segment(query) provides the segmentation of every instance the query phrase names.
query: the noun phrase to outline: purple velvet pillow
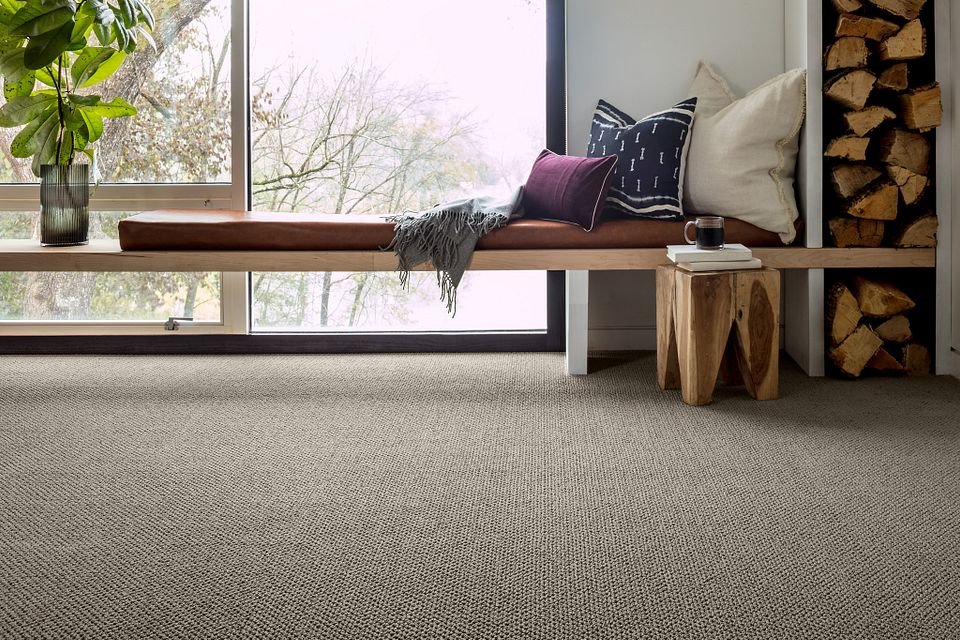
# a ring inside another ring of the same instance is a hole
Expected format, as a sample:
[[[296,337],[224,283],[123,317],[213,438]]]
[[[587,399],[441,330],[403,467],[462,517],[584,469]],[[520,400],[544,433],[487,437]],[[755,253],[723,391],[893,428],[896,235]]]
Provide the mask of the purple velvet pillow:
[[[556,221],[579,225],[587,231],[592,230],[604,206],[617,162],[617,156],[590,158],[558,155],[545,149],[536,160],[524,188],[523,202],[525,217]]]

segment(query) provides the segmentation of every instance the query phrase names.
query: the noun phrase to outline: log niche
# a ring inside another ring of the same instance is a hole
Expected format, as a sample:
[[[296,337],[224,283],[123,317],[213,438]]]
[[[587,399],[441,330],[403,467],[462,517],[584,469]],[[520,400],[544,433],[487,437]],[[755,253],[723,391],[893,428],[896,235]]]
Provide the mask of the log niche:
[[[934,17],[931,0],[824,0],[823,87],[824,245],[864,251],[883,247],[934,248],[937,244],[938,228],[934,132],[943,120],[942,90],[935,80],[933,41]],[[909,288],[908,292],[870,275],[847,272],[826,292],[826,348],[835,373],[854,379],[868,373],[879,375],[922,375],[930,371],[933,311],[922,307],[932,303],[927,295],[915,295],[922,308],[909,293],[930,291],[923,283],[895,277],[891,280]]]

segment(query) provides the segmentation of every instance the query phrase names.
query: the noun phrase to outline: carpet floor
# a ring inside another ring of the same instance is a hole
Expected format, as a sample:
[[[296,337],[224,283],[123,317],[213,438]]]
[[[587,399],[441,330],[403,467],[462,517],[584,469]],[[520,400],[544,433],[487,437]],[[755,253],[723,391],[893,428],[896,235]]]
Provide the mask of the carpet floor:
[[[566,378],[560,355],[496,355],[0,358],[0,638],[312,638],[333,639],[692,638],[960,638],[960,382],[939,378],[859,381],[812,380],[785,365],[778,402],[755,403],[740,390],[720,390],[710,407],[691,408],[656,388],[653,356],[608,362],[589,378]]]

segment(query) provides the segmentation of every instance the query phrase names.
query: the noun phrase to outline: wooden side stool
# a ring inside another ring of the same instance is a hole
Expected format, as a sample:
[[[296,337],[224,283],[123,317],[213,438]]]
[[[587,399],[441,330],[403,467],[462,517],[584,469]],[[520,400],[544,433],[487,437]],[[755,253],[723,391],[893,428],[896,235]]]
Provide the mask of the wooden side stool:
[[[780,273],[772,269],[691,273],[669,264],[657,268],[657,349],[658,383],[661,389],[681,389],[684,402],[696,406],[709,404],[719,375],[728,384],[744,384],[752,397],[758,400],[772,400],[778,397],[780,300]]]

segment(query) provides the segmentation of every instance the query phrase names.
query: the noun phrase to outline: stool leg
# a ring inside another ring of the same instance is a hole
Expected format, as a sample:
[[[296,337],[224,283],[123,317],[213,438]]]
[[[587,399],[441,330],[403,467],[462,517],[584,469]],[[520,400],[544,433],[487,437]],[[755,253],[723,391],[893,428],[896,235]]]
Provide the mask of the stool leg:
[[[676,334],[683,400],[688,404],[698,406],[710,403],[733,323],[734,293],[734,280],[729,273],[691,277],[687,274],[677,273],[675,316]]]
[[[736,309],[737,356],[746,387],[751,396],[758,400],[772,400],[778,398],[780,299],[780,277],[777,271],[759,271],[750,273],[740,273],[737,278]]]
[[[657,337],[657,362],[658,384],[662,390],[681,389],[679,364],[677,355],[676,334],[674,322],[675,290],[675,275],[676,268],[672,266],[659,266],[656,273]]]

